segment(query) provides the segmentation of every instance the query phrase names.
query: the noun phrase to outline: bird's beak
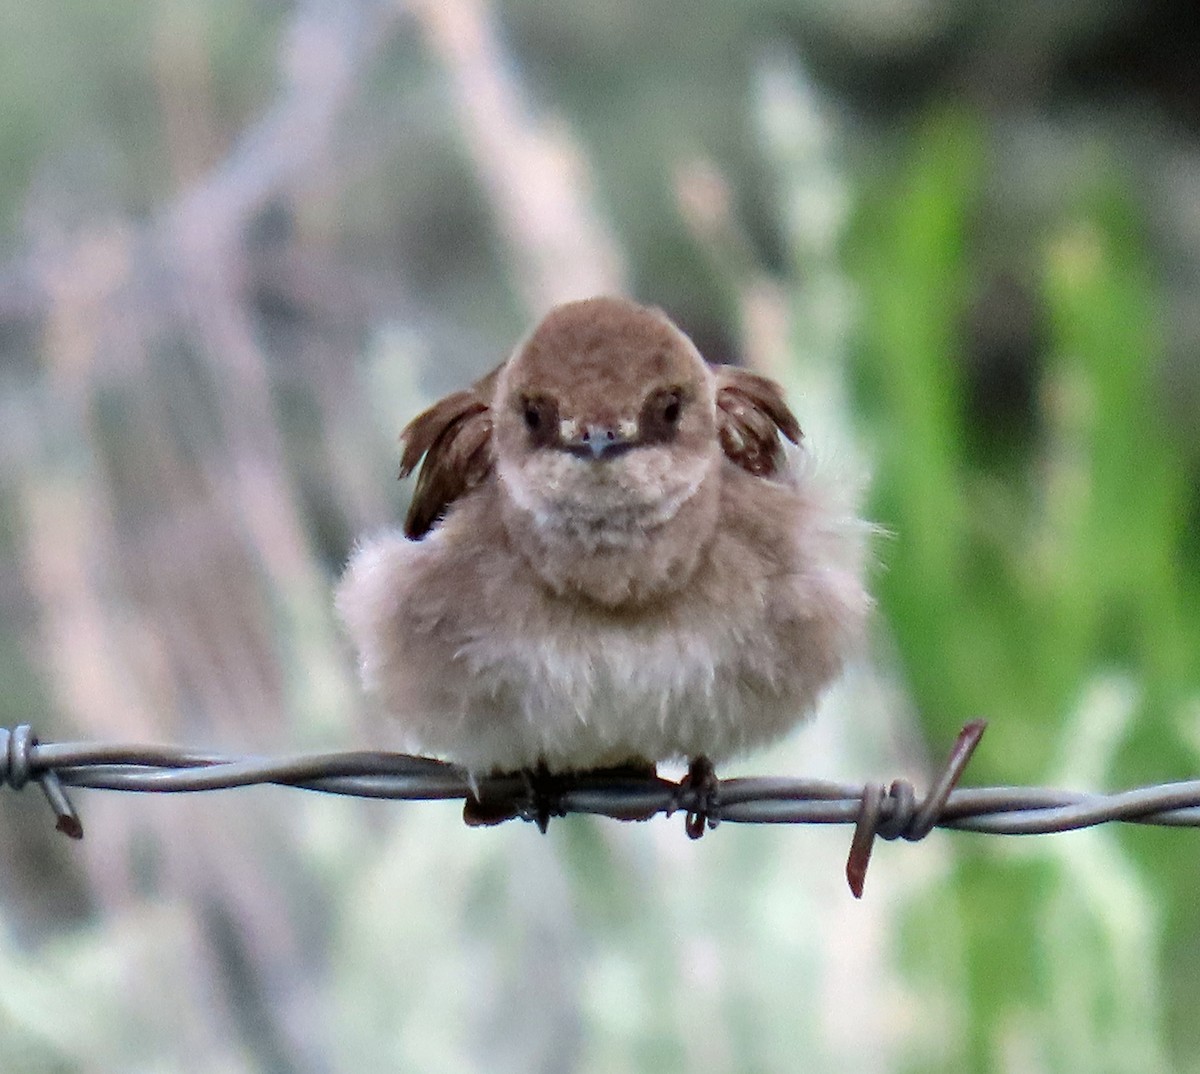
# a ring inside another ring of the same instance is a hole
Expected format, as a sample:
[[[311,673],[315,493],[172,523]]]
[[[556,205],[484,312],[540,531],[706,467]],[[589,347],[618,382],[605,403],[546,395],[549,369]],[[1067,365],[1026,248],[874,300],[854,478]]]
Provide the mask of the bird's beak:
[[[564,450],[577,457],[591,461],[606,460],[619,456],[634,446],[637,435],[636,422],[621,422],[615,425],[601,424],[572,424],[574,428],[562,430],[568,434],[562,437],[562,446]]]

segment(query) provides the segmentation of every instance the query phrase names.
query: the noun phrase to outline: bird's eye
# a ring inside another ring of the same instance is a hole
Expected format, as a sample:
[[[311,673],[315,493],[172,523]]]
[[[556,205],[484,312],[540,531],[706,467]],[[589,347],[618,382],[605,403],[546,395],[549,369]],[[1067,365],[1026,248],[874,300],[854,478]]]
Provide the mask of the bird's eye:
[[[537,447],[550,446],[558,435],[558,411],[554,399],[543,396],[533,395],[518,397],[515,401],[515,408],[521,416],[528,433],[531,444]]]
[[[677,387],[652,391],[644,401],[639,420],[640,439],[645,443],[664,443],[673,439],[677,435],[685,401],[684,389]]]
[[[669,425],[673,425],[677,423],[680,417],[682,404],[680,396],[678,392],[671,392],[664,399],[661,413],[664,421]]]

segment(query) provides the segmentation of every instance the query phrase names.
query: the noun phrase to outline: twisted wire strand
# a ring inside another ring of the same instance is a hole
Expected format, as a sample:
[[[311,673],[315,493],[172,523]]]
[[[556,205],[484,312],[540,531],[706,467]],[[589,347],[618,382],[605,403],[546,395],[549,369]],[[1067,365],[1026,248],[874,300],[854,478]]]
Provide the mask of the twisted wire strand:
[[[561,775],[518,773],[472,781],[465,770],[437,759],[390,752],[357,751],[303,754],[278,757],[222,755],[167,746],[73,742],[40,743],[28,724],[0,731],[0,785],[18,790],[32,782],[40,784],[56,817],[58,830],[81,839],[83,827],[66,793],[65,787],[164,793],[188,793],[268,784],[348,796],[405,800],[464,800],[467,823],[488,824],[518,818],[546,825],[548,817],[580,813],[634,821],[684,811],[693,837],[720,823],[849,824],[856,826],[846,870],[851,890],[859,897],[875,837],[918,841],[936,827],[997,835],[1051,834],[1112,822],[1200,828],[1200,779],[1102,793],[1015,786],[957,788],[957,783],[986,726],[982,720],[965,725],[930,793],[920,798],[907,780],[861,785],[803,778],[741,777],[701,785],[687,777],[678,782],[631,770]],[[470,811],[486,801],[486,813]]]

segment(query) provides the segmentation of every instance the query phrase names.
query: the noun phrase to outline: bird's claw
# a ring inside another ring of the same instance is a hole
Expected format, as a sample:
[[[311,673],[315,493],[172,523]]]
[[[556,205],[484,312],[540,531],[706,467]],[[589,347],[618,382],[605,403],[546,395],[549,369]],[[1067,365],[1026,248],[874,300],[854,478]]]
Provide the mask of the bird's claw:
[[[685,831],[690,839],[699,839],[707,828],[715,828],[720,821],[719,781],[712,763],[706,756],[700,755],[691,760],[687,774],[680,783],[681,789],[690,792],[693,804],[688,810],[685,819]]]
[[[543,760],[533,769],[522,770],[521,777],[525,786],[525,802],[520,808],[519,812],[523,819],[533,821],[542,833],[546,834],[551,817],[567,815],[561,803],[562,781],[551,772]]]

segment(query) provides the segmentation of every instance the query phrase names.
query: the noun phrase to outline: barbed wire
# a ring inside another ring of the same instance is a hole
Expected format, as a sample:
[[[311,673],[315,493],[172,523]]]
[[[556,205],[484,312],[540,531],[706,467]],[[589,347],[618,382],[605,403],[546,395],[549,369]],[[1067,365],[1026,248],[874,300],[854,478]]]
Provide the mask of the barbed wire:
[[[466,823],[476,826],[523,818],[545,830],[550,817],[589,813],[627,821],[685,812],[687,833],[694,838],[721,823],[854,824],[855,830],[847,863],[847,880],[856,898],[861,896],[874,839],[918,841],[937,828],[1001,835],[1053,834],[1115,821],[1175,827],[1200,827],[1200,778],[1109,793],[1079,792],[1051,788],[1010,786],[957,788],[958,782],[987,724],[979,719],[964,726],[941,773],[922,798],[907,779],[861,785],[803,778],[747,777],[719,780],[701,764],[677,782],[661,777],[650,766],[565,774],[540,770],[474,779],[462,768],[433,758],[389,752],[359,751],[316,753],[277,757],[222,755],[177,747],[76,742],[40,743],[29,725],[0,730],[0,785],[19,790],[30,783],[39,783],[56,817],[56,828],[74,839],[82,838],[83,827],[65,787],[181,794],[268,784],[357,797],[408,800],[463,800]]]

